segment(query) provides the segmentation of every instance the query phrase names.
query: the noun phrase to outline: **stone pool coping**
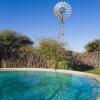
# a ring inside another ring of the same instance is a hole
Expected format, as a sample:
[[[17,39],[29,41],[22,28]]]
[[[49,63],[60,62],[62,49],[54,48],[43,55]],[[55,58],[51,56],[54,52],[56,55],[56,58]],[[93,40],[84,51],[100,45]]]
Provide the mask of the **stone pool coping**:
[[[38,68],[0,68],[0,71],[41,71],[50,72],[54,72],[65,73],[69,74],[82,75],[93,78],[94,79],[95,79],[100,82],[100,76],[98,75],[93,74],[84,72],[76,71],[68,70],[56,69],[58,70],[52,69]]]

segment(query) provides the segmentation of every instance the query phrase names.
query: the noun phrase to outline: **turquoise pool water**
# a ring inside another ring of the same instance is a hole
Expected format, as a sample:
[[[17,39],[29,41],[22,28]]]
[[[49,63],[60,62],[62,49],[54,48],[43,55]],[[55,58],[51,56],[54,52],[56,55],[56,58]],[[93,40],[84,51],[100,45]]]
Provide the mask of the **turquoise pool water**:
[[[47,72],[0,72],[0,100],[96,100],[100,95],[100,84],[99,82],[95,80],[90,78],[86,78],[85,76],[80,76],[68,74],[57,73]]]

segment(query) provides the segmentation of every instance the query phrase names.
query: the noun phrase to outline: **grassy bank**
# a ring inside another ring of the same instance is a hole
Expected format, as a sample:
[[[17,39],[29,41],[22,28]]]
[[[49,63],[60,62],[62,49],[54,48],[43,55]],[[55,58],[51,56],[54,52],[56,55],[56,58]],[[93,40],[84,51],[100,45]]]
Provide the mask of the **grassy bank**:
[[[95,74],[97,75],[100,75],[100,69],[96,69],[87,71],[85,72]]]

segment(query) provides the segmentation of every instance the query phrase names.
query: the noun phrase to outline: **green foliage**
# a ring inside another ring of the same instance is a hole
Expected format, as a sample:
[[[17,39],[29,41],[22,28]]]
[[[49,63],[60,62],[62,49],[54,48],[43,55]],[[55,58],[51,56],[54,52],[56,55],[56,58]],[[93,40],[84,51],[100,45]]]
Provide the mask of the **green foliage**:
[[[73,69],[73,60],[72,51],[66,51],[65,59],[61,59],[60,61],[56,62],[57,64],[57,68],[64,69]]]
[[[72,51],[67,51],[66,62],[67,60],[67,69],[72,69],[73,65],[73,60]]]
[[[64,47],[62,47],[64,46],[60,44],[57,40],[49,38],[50,39],[42,39],[40,42],[39,49],[41,53],[42,56],[43,54],[43,57],[47,59],[49,63],[52,63],[51,66],[54,65],[56,69],[57,65],[58,67],[58,62],[65,61],[66,59],[66,51]]]
[[[44,39],[40,41],[40,43],[39,48],[42,54],[47,58],[48,58],[48,59],[52,57],[53,58],[58,59],[56,60],[61,60],[61,58],[65,59],[64,58],[66,52],[63,46],[60,44],[59,43],[57,40],[51,39]]]
[[[85,46],[85,48],[87,52],[91,52],[100,51],[100,39],[97,39],[89,43]]]
[[[68,69],[67,61],[62,61],[58,62],[58,68],[63,69]]]
[[[33,44],[33,42],[27,37],[23,35],[19,34],[18,33],[14,31],[7,30],[5,31],[0,32],[0,50],[7,50],[11,51],[15,49],[29,44]]]

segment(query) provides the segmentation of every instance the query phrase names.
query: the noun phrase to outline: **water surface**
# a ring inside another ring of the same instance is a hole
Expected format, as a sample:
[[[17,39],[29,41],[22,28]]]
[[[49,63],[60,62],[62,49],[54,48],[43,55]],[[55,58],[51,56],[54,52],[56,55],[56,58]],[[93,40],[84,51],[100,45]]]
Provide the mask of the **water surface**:
[[[100,83],[97,81],[91,78],[87,78],[84,76],[80,76],[68,74],[57,73],[49,72],[38,72],[34,71],[32,72],[0,72],[0,100],[96,100],[100,95]]]

